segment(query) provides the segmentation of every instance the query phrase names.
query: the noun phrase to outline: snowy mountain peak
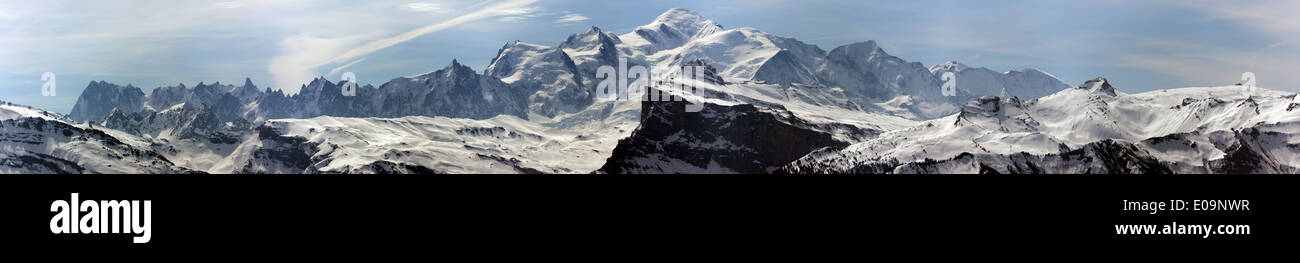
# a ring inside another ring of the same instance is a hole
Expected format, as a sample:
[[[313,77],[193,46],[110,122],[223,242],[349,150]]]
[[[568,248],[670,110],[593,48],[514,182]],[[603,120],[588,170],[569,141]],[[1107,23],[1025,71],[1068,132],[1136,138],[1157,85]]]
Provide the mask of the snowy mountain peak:
[[[409,79],[422,81],[434,79],[446,79],[458,83],[470,80],[477,81],[479,74],[469,67],[458,62],[458,60],[453,59],[448,65],[442,68],[412,77],[408,77]]]
[[[105,119],[101,122],[101,126],[112,127],[121,127],[120,123],[126,123],[128,120],[126,115],[121,112],[119,108],[113,108]]]
[[[662,22],[676,20],[703,20],[703,17],[699,14],[693,11],[682,8],[671,8],[666,11],[656,18],[655,22]]]
[[[1037,68],[1026,68],[1021,70],[1022,72],[1038,74],[1047,75],[1058,79],[1060,79],[1055,76],[1051,74]]]
[[[523,78],[529,77],[527,73],[540,72],[554,70],[567,71],[571,74],[576,74],[576,69],[572,60],[563,51],[558,48],[528,43],[516,40],[508,43],[500,49],[489,65],[484,71],[484,75],[492,76],[500,79],[507,83],[513,83]],[[557,76],[541,76],[537,74],[540,79],[552,79]]]
[[[499,51],[498,54],[499,56],[504,50],[508,49],[522,46],[523,48],[534,49],[539,49],[548,48],[550,47],[519,41],[521,40],[515,40],[506,43]],[[457,62],[454,59],[453,62]]]
[[[1006,73],[1009,75],[1027,75],[1050,80],[1054,83],[1064,84],[1065,82],[1058,77],[1047,72],[1036,68],[1027,68],[1017,71],[1014,70]]]
[[[966,65],[956,61],[949,61],[942,64],[938,64],[931,67],[930,70],[932,73],[943,72],[962,72],[970,68]]]
[[[1171,89],[1134,94],[1120,94],[1103,78],[1096,78],[1079,87],[1025,103],[988,96],[967,104],[956,117],[940,120],[956,122],[952,127],[935,121],[887,134],[872,141],[859,143],[831,153],[810,154],[790,165],[792,171],[903,173],[930,172],[1067,173],[1295,173],[1300,152],[1284,143],[1265,142],[1293,140],[1300,115],[1283,112],[1288,102],[1281,92],[1265,91],[1270,95],[1224,101],[1220,98],[1235,91],[1217,87]],[[1109,92],[1122,95],[1112,97],[1096,94]]]
[[[489,62],[489,66],[485,70],[485,75],[493,75],[494,68],[498,68],[502,66],[498,64],[504,59],[509,59],[514,56],[519,56],[522,54],[516,54],[524,51],[544,49],[548,47],[523,42],[519,40],[514,40],[508,42],[499,49],[497,55]],[[453,60],[453,65],[460,64],[455,60]],[[513,67],[514,62],[511,62],[512,65],[505,65],[508,67]]]
[[[460,63],[456,59],[452,59],[454,60],[447,66],[440,70],[436,71],[437,73],[448,74],[453,77],[460,75],[465,75],[465,73],[471,74],[475,74],[471,68]]]
[[[1116,96],[1117,92],[1113,86],[1103,77],[1100,77],[1087,81],[1082,85],[1076,88],[1081,89],[1088,90],[1091,92],[1099,94],[1103,94],[1111,96]]]
[[[618,37],[627,44],[629,48],[643,52],[647,55],[679,47],[691,41],[709,36],[723,31],[722,26],[710,20],[706,20],[698,14],[684,9],[675,8],[669,10],[661,15],[649,24],[637,27],[631,32]]]
[[[307,83],[307,87],[318,87],[329,81],[327,79],[317,76],[319,77],[314,78],[308,85]],[[200,86],[202,85],[200,82]]]
[[[514,90],[523,93],[529,100],[530,111],[550,117],[563,112],[575,112],[591,104],[593,95],[585,88],[582,76],[574,61],[564,51],[559,48],[514,41],[502,48],[498,54],[484,71],[484,75],[500,79],[504,83],[511,84]]]
[[[559,48],[576,51],[580,51],[602,47],[611,50],[616,49],[614,45],[620,42],[617,36],[603,31],[597,27],[593,27],[584,33],[570,35],[564,42],[559,45]]]
[[[650,25],[659,24],[667,25],[675,29],[689,37],[699,37],[701,32],[709,34],[723,30],[722,26],[711,20],[707,20],[699,14],[689,10],[678,8],[672,8],[662,14],[653,21]]]
[[[238,99],[241,104],[246,104],[250,102],[255,101],[259,96],[263,95],[261,91],[252,83],[251,78],[246,78],[244,84],[241,86],[236,87],[232,87],[229,91],[234,97]]]
[[[975,96],[990,95],[996,95],[1004,97],[1018,97],[1026,99],[1032,99],[1050,95],[1062,90],[1068,89],[1072,86],[1052,75],[1037,69],[1013,70],[1001,73],[982,67],[970,67],[955,61],[950,61],[945,63],[932,66],[929,70],[935,77],[939,77],[948,72],[956,73],[958,90]]]
[[[837,59],[859,60],[882,59],[886,59],[891,58],[899,61],[899,64],[909,64],[899,59],[893,57],[879,47],[875,41],[869,40],[868,41],[860,42],[837,47],[828,52],[826,56],[832,60]],[[921,70],[926,70],[922,66]]]
[[[878,43],[873,40],[867,40],[867,41],[855,43],[844,46],[844,47],[852,49],[863,50],[874,53],[886,53],[878,44]]]

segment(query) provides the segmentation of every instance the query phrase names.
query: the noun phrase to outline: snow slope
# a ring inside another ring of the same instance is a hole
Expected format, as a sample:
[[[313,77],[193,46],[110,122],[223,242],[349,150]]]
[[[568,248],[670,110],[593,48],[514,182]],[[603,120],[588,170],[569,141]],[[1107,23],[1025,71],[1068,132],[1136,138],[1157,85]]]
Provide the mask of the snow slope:
[[[1009,173],[1034,172],[1071,173],[1132,172],[1214,173],[1221,172],[1294,173],[1300,165],[1300,111],[1287,109],[1290,101],[1296,94],[1262,89],[1253,97],[1245,97],[1237,86],[1170,89],[1130,95],[1117,91],[1102,77],[1040,99],[1025,101],[987,96],[966,104],[960,113],[882,135],[879,139],[850,146],[844,149],[812,153],[786,167],[786,171],[798,173],[813,172],[986,172]],[[1105,158],[1099,157],[1093,161],[1069,162],[1069,154],[1107,154],[1130,153],[1129,157]],[[916,169],[961,162],[966,164],[930,170]],[[1129,164],[1103,163],[1108,160]]]
[[[171,161],[141,145],[139,140],[123,140],[118,138],[115,133],[107,133],[102,130],[70,124],[68,119],[59,115],[5,102],[0,104],[0,173],[134,173],[138,174],[169,173],[190,173],[190,170],[174,165]]]
[[[662,14],[649,24],[637,27],[631,32],[619,36],[626,51],[631,57],[649,56],[661,51],[673,49],[683,45],[692,40],[709,36],[722,30],[722,26],[711,20],[707,20],[697,13],[685,9],[673,8]]]
[[[485,70],[484,75],[494,77],[527,95],[529,112],[551,117],[561,113],[570,113],[579,111],[592,103],[594,96],[594,86],[583,81],[583,76],[572,59],[560,48],[537,45],[516,41],[512,41],[503,47]]]
[[[40,118],[48,120],[53,120],[70,121],[67,116],[34,108],[29,106],[18,105],[3,101],[0,101],[0,120],[27,118]]]
[[[627,136],[635,126],[637,120],[631,104],[601,102],[584,111],[556,121],[536,122],[505,115],[483,120],[438,117],[362,118],[319,117],[307,119],[278,119],[268,121],[258,136],[245,141],[230,155],[212,168],[212,172],[229,173],[361,173],[421,172],[442,173],[589,173],[602,165],[617,140]]]

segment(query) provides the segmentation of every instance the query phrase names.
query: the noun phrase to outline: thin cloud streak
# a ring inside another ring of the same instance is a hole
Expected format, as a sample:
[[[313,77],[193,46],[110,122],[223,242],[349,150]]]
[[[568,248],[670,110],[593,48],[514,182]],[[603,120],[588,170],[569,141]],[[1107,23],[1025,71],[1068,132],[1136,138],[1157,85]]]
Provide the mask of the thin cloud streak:
[[[444,12],[449,11],[440,5],[435,3],[429,3],[419,2],[417,3],[410,3],[405,6],[413,11],[428,12]]]
[[[534,10],[528,6],[537,2],[537,0],[510,0],[488,4],[477,10],[443,21],[431,24],[390,37],[370,41],[336,38],[323,38],[306,35],[291,36],[281,42],[282,54],[271,58],[268,69],[275,79],[275,88],[291,93],[297,93],[298,85],[316,75],[312,72],[319,68],[332,65],[339,65],[329,70],[327,75],[333,75],[357,63],[365,56],[380,50],[397,45],[428,34],[438,32],[465,23],[503,15],[516,15]],[[424,8],[428,6],[418,6]]]
[[[514,0],[499,3],[441,22],[433,24],[400,34],[392,37],[370,42],[357,48],[349,50],[338,56],[314,65],[314,67],[318,67],[350,60],[389,47],[399,44],[424,35],[444,30],[463,23],[477,20],[493,16],[499,14],[498,10],[513,10],[537,2],[537,0]],[[341,67],[331,70],[331,72],[336,72],[342,69]]]
[[[580,14],[568,14],[561,17],[556,20],[557,23],[573,23],[585,21],[589,20],[590,18],[586,16],[584,16]]]

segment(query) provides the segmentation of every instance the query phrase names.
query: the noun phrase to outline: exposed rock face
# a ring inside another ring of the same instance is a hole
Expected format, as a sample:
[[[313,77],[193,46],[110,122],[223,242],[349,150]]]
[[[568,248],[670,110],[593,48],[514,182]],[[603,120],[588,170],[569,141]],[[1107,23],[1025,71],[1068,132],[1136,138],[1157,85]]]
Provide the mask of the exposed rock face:
[[[144,93],[138,88],[131,86],[120,86],[103,81],[92,81],[79,97],[69,116],[75,122],[100,122],[115,108],[128,113],[140,112],[144,109],[146,101]]]
[[[190,139],[229,144],[236,143],[240,134],[251,128],[251,124],[241,118],[237,118],[232,122],[227,122],[220,119],[213,109],[202,104],[195,107],[178,107],[159,112],[151,112],[146,116],[142,116],[138,113],[132,113],[128,115],[116,109],[100,124],[104,127],[123,131],[137,135],[147,135],[152,138],[170,137],[182,139]]]
[[[939,160],[926,159],[922,161],[903,163],[892,161],[862,163],[844,170],[826,171],[802,162],[796,162],[781,169],[781,173],[822,173],[877,174],[923,174],[946,173],[993,174],[1038,174],[1049,173],[1072,174],[1172,174],[1171,168],[1135,145],[1111,140],[1104,140],[1098,142],[1087,144],[1083,148],[1040,156],[1027,153],[1008,154],[1010,155],[961,153],[951,159]]]
[[[838,148],[848,144],[834,140],[830,134],[815,130],[806,123],[781,109],[763,110],[748,104],[729,106],[706,103],[702,111],[695,113],[685,111],[686,101],[661,101],[657,102],[643,102],[641,124],[630,137],[620,140],[612,155],[600,172],[617,173],[768,173],[814,150],[827,147]]]
[[[156,111],[164,110],[181,103],[184,103],[193,91],[182,83],[175,86],[165,86],[154,89],[148,99],[148,105]]]
[[[349,173],[360,174],[426,174],[445,174],[446,172],[431,169],[423,166],[403,163],[400,164],[386,161],[377,161],[368,165],[359,168]]]
[[[189,109],[208,108],[220,122],[249,123],[278,118],[308,118],[320,116],[353,117],[371,117],[440,116],[458,118],[485,119],[500,115],[512,115],[527,119],[530,105],[537,113],[548,116],[566,112],[576,112],[590,105],[593,96],[586,86],[575,64],[557,48],[542,47],[538,50],[517,51],[533,55],[534,51],[548,54],[537,61],[509,56],[505,49],[499,63],[489,72],[518,73],[527,78],[513,86],[496,78],[479,74],[455,61],[445,68],[417,76],[396,78],[377,88],[368,85],[357,87],[355,96],[346,96],[342,91],[345,83],[336,83],[320,78],[302,86],[298,94],[286,94],[279,90],[259,91],[248,78],[242,86],[200,83],[192,88],[182,85],[159,87],[148,98],[136,87],[123,87],[100,81],[92,82],[74,107],[73,120],[101,123],[115,108],[126,117],[136,113],[143,116],[179,108]],[[552,71],[533,67],[546,63],[555,64]],[[505,62],[515,62],[519,64],[507,66]]]
[[[1293,174],[1300,172],[1300,167],[1291,166],[1293,161],[1284,156],[1294,156],[1295,152],[1300,152],[1300,144],[1291,144],[1277,145],[1277,142],[1286,142],[1292,134],[1276,131],[1275,127],[1246,128],[1232,133],[1231,137],[1223,136],[1227,134],[1219,133],[1224,140],[1216,143],[1223,147],[1225,155],[1223,159],[1210,161],[1211,171],[1215,173],[1248,174],[1282,174],[1286,173]]]
[[[236,173],[306,173],[315,161],[310,154],[318,151],[318,146],[308,142],[306,138],[298,137],[283,136],[269,126],[260,126],[256,128],[258,133],[257,140],[261,141],[262,146],[252,152],[250,157]]]

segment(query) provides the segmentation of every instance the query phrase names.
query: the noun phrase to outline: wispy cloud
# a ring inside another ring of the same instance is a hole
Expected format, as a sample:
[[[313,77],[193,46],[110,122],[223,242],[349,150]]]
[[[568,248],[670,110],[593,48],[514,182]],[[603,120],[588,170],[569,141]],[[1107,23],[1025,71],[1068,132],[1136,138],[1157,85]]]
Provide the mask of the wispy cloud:
[[[420,2],[410,3],[406,5],[407,8],[414,11],[425,12],[445,12],[449,11],[449,10],[436,3]]]
[[[505,17],[501,17],[497,19],[497,21],[504,22],[521,22],[526,18],[522,16],[507,16]]]
[[[274,75],[276,86],[291,94],[297,92],[298,85],[310,79],[318,68],[336,65],[326,75],[332,75],[340,72],[368,54],[432,33],[441,31],[468,22],[505,15],[523,15],[536,9],[529,6],[538,0],[508,0],[489,4],[456,17],[424,26],[396,35],[381,39],[364,41],[359,44],[353,44],[346,40],[315,37],[308,35],[297,35],[286,39],[281,43],[282,54],[272,58],[267,69]]]
[[[334,55],[344,51],[349,44],[357,43],[356,39],[340,38],[326,38],[307,35],[294,35],[286,38],[280,42],[280,48],[283,53],[270,59],[267,70],[275,77],[273,87],[289,93],[294,93],[298,91],[299,85],[316,76],[313,65]]]
[[[511,0],[498,3],[448,20],[432,24],[419,28],[391,37],[370,42],[357,48],[351,49],[338,56],[317,65],[322,66],[334,63],[338,63],[351,60],[358,57],[366,55],[378,50],[396,45],[427,34],[437,32],[464,23],[502,14],[518,14],[519,10],[532,10],[526,6],[535,2],[538,0]],[[330,71],[336,72],[342,69],[342,67]]]
[[[539,8],[530,6],[512,6],[508,7],[500,7],[496,9],[490,10],[485,10],[496,15],[526,15],[535,12]]]
[[[493,11],[494,14],[501,16],[497,21],[506,22],[521,22],[527,19],[537,17],[543,15],[538,12],[539,8],[531,6],[522,6],[524,7],[511,8],[507,8]]]
[[[590,18],[586,16],[579,14],[567,14],[560,17],[555,22],[563,24],[566,23],[575,23],[590,20]]]

